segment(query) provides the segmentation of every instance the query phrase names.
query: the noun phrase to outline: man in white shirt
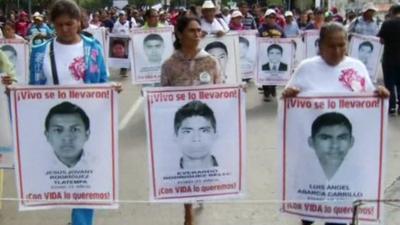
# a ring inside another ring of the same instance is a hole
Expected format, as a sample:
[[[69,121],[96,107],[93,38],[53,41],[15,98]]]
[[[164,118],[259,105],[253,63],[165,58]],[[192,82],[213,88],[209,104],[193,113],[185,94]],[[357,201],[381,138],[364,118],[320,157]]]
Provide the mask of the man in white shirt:
[[[125,34],[129,34],[130,27],[130,23],[127,19],[126,14],[124,11],[120,11],[119,13],[119,17],[117,21],[115,23],[113,27],[112,33]]]
[[[202,16],[201,23],[202,35],[203,37],[208,34],[214,34],[220,37],[227,33],[229,31],[229,27],[228,26],[223,19],[215,17],[216,8],[214,4],[211,0],[207,0],[203,3],[202,8]]]

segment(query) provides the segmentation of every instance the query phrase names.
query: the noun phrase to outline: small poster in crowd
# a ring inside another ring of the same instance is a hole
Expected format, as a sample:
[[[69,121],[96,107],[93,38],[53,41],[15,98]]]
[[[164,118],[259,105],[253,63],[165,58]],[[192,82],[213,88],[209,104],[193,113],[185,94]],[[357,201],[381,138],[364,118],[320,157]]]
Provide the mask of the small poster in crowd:
[[[108,61],[108,67],[113,68],[130,68],[132,55],[131,37],[127,34],[112,34],[112,33],[108,35],[108,49],[107,47],[108,53],[108,58],[107,63]]]
[[[367,69],[370,77],[372,81],[376,82],[378,76],[379,68],[381,65],[381,57],[383,49],[383,45],[380,42],[379,37],[369,36],[365,36],[354,34],[351,39],[349,49],[349,56],[356,58],[363,62]]]
[[[231,84],[235,84],[241,81],[241,64],[239,60],[240,53],[239,52],[239,39],[237,33],[231,33],[218,38],[214,35],[208,35],[202,39],[200,43],[200,47],[210,54],[214,56],[219,62],[223,77],[223,83]]]
[[[27,84],[28,82],[28,73],[29,62],[28,64],[29,50],[28,44],[26,41],[22,40],[16,40],[0,39],[0,51],[6,55],[11,63],[13,67],[12,70],[19,84]],[[1,70],[0,73],[2,72]]]
[[[291,38],[294,49],[294,59],[293,66],[292,70],[294,70],[300,63],[304,58],[305,60],[305,46],[303,41],[301,37],[294,37],[296,38]]]
[[[103,27],[98,27],[100,28],[89,28],[85,29],[85,31],[93,35],[94,38],[99,42],[103,49],[104,50],[103,55],[106,56],[107,54],[106,50],[108,49],[107,43],[107,39],[106,34],[107,28]]]
[[[216,86],[180,87],[154,88],[145,89],[147,135],[149,154],[149,167],[151,184],[150,199],[154,201],[188,202],[196,200],[207,200],[219,198],[229,198],[241,196],[244,192],[245,144],[246,140],[245,117],[245,94],[241,86],[219,85]]]
[[[133,57],[132,82],[135,84],[156,83],[160,83],[161,70],[161,66],[165,60],[169,58],[173,53],[174,50],[173,45],[172,36],[173,27],[165,27],[163,28],[155,28],[147,29],[139,28],[133,29],[132,33],[133,45]]]
[[[11,89],[12,112],[16,163],[15,168],[20,210],[32,210],[37,209],[63,207],[118,208],[118,163],[117,102],[116,93],[113,87],[109,85],[101,86],[48,86],[44,87],[16,86]],[[36,119],[31,119],[34,114]]]
[[[12,135],[11,122],[9,104],[8,98],[5,92],[5,86],[0,83],[0,122],[1,126],[0,139],[0,168],[12,168],[14,163],[14,154],[12,144]],[[0,72],[0,78],[2,75]]]
[[[240,59],[241,78],[244,79],[249,79],[254,78],[256,63],[257,55],[256,36],[259,32],[256,30],[244,30],[239,32],[239,47]]]
[[[286,85],[289,79],[292,72],[292,67],[294,59],[294,45],[292,39],[276,38],[257,38],[257,47],[258,51],[257,68],[256,83],[260,85]]]
[[[281,140],[282,160],[282,210],[286,213],[300,215],[305,219],[323,219],[330,222],[346,223],[352,219],[353,202],[362,199],[373,199],[377,201],[367,205],[361,205],[357,217],[362,221],[375,221],[381,219],[382,213],[382,204],[379,200],[383,198],[383,172],[386,130],[387,124],[387,100],[376,97],[372,94],[362,95],[351,93],[346,95],[340,94],[315,94],[284,99],[280,103],[279,108]]]
[[[306,58],[310,58],[319,55],[319,30],[305,30],[304,33],[304,38],[306,53]]]

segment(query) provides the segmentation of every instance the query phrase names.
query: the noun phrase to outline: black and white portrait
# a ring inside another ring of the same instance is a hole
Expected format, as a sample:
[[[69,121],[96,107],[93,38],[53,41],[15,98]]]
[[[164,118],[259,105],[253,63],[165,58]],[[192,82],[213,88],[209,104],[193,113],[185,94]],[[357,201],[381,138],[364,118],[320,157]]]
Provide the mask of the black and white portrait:
[[[256,40],[256,32],[258,31],[252,30],[244,30],[246,31],[241,31],[239,34],[239,44],[240,50],[239,48],[240,58],[240,64],[242,79],[244,79],[253,78],[255,73],[256,59],[257,55]]]

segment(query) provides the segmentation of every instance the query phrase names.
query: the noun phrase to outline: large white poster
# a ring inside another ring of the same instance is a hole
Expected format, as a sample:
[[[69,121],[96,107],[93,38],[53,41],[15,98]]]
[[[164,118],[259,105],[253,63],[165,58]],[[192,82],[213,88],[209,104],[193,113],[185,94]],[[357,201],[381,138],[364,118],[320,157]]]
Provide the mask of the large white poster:
[[[0,122],[1,126],[0,139],[0,168],[12,168],[14,160],[13,155],[14,154],[12,146],[12,138],[11,121],[10,116],[9,103],[7,95],[5,93],[5,86],[0,83]],[[3,75],[1,74],[0,74],[1,77]]]
[[[295,38],[290,38],[292,41],[294,49],[294,51],[293,56],[294,54],[293,70],[298,66],[303,59],[305,59],[305,45],[301,37],[297,37]]]
[[[310,219],[323,219],[330,222],[347,222],[352,220],[353,201],[363,199],[374,199],[378,201],[361,207],[358,218],[364,221],[373,221],[381,219],[382,211],[382,204],[378,200],[382,199],[384,154],[387,119],[387,101],[372,95],[340,94],[323,95],[316,93],[312,95],[286,99],[281,101],[279,107],[281,138],[280,147],[282,151],[282,203],[283,212],[294,214]]]
[[[149,155],[150,187],[150,200],[155,201],[172,201],[187,202],[197,200],[205,200],[219,198],[237,197],[243,194],[244,185],[245,151],[246,132],[245,125],[245,94],[242,88],[238,86],[219,86],[175,87],[145,89],[146,107],[146,115]]]
[[[81,86],[77,87],[65,86],[48,86],[44,87],[20,86],[13,87],[11,94],[15,152],[16,162],[15,169],[20,210],[30,210],[44,208],[65,207],[118,208],[118,161],[117,108],[116,93],[112,87],[108,85],[101,86]]]
[[[206,51],[215,57],[218,61],[220,65],[222,71],[223,77],[223,82],[229,84],[235,84],[240,82],[241,77],[241,73],[239,57],[240,56],[239,49],[239,38],[237,33],[231,33],[233,34],[228,34],[221,37],[217,37],[214,35],[208,35],[201,40],[200,45]]]
[[[244,30],[239,32],[239,44],[240,48],[239,50],[240,56],[239,63],[240,61],[241,77],[243,79],[249,79],[254,77],[256,65],[257,53],[256,36],[258,32],[257,30]]]
[[[133,29],[132,33],[133,45],[133,57],[132,82],[137,84],[152,83],[159,83],[161,74],[161,66],[165,60],[169,58],[172,54],[174,50],[173,46],[172,35],[173,27],[166,27],[164,28],[157,28],[145,29],[141,28]]]
[[[381,57],[383,49],[383,45],[380,42],[379,37],[369,36],[363,36],[355,34],[356,35],[352,35],[349,48],[349,56],[356,58],[363,62],[367,69],[370,77],[372,81],[376,82],[378,74],[381,61]]]
[[[10,61],[14,66],[14,68],[17,81],[21,84],[25,84],[28,83],[28,61],[29,53],[28,44],[26,41],[22,40],[16,40],[0,39],[0,51],[4,52],[8,57]]]
[[[306,49],[305,54],[306,58],[310,58],[314,56],[319,55],[319,30],[305,30],[304,33],[305,51]]]
[[[257,47],[258,51],[257,68],[256,83],[262,85],[286,85],[289,79],[292,72],[294,58],[294,45],[292,39],[261,38],[257,38]]]
[[[130,36],[127,34],[112,34],[112,33],[108,35],[108,46],[107,50],[108,52],[107,57],[108,55],[107,62],[109,67],[112,68],[130,68],[131,66],[132,52],[132,44]]]

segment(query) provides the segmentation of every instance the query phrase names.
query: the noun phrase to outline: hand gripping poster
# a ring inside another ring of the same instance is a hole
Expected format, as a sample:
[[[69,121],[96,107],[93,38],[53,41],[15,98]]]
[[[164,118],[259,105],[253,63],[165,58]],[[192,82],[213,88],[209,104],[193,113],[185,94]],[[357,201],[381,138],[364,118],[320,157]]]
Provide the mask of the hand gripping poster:
[[[319,30],[305,30],[303,36],[304,34],[305,52],[306,58],[310,58],[319,55]]]
[[[244,30],[239,32],[239,46],[240,60],[241,78],[244,79],[250,79],[254,77],[256,65],[257,53],[256,36],[259,32],[256,30]]]
[[[245,94],[241,86],[222,85],[218,86],[145,88],[147,134],[149,154],[150,194],[151,201],[188,202],[199,200],[206,200],[238,197],[242,195],[244,191],[245,145]]]
[[[0,54],[4,54],[7,57],[11,64],[10,74],[8,75],[15,77],[16,81],[20,84],[28,84],[28,64],[29,50],[28,43],[24,40],[16,40],[0,39]],[[1,73],[5,71],[1,71],[4,68],[0,68],[0,72]],[[0,66],[3,67],[3,65]]]
[[[148,28],[150,29],[137,28],[132,30],[131,35],[133,42],[133,59],[132,63],[133,67],[132,72],[132,82],[135,84],[144,84],[159,83],[161,74],[161,66],[165,60],[169,58],[172,54],[174,50],[173,46],[172,35],[173,27],[165,27],[163,28]]]
[[[380,42],[379,37],[369,36],[365,36],[354,34],[351,39],[349,47],[349,55],[354,58],[356,58],[363,62],[367,69],[370,77],[372,81],[376,82],[379,71],[379,67],[381,66],[381,57],[383,49],[383,46]]]
[[[117,208],[118,190],[118,167],[117,110],[116,91],[109,85],[87,86],[49,86],[43,87],[21,86],[14,86],[11,91],[12,111],[16,163],[15,168],[20,210],[30,210],[48,208],[77,208],[81,207],[100,208]]]
[[[241,82],[241,64],[239,60],[240,56],[239,45],[239,38],[237,33],[229,33],[221,37],[217,37],[214,35],[208,35],[202,39],[200,43],[200,47],[213,56],[218,60],[223,76],[223,83],[230,84],[236,84]]]
[[[257,66],[256,83],[260,85],[286,85],[289,79],[292,72],[293,62],[295,58],[294,44],[293,40],[289,39],[279,38],[257,38],[257,45],[258,53]]]
[[[282,151],[282,210],[286,213],[298,215],[307,220],[321,219],[327,222],[336,222],[347,223],[351,221],[354,201],[367,199],[378,200],[377,202],[361,206],[358,217],[362,221],[379,221],[382,217],[382,204],[378,201],[382,199],[383,189],[383,175],[384,155],[387,120],[387,100],[369,95],[358,95],[353,93],[345,95],[337,94],[324,95],[316,93],[311,95],[285,99],[281,101],[279,107],[280,125],[280,147]]]

